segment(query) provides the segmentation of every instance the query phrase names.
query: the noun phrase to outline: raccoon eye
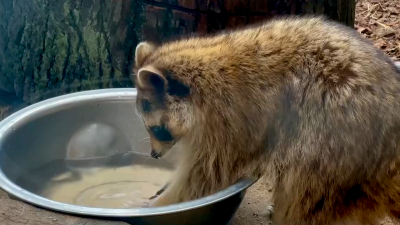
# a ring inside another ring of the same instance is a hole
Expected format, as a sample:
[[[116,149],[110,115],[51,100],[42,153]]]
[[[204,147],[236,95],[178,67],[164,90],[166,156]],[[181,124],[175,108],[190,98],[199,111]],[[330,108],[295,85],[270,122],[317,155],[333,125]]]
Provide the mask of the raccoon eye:
[[[150,101],[146,100],[142,100],[142,108],[143,112],[144,112],[148,113],[152,111],[152,105]]]
[[[173,141],[173,138],[170,132],[163,126],[151,126],[153,127],[149,127],[149,129],[154,136],[158,141],[165,142]]]

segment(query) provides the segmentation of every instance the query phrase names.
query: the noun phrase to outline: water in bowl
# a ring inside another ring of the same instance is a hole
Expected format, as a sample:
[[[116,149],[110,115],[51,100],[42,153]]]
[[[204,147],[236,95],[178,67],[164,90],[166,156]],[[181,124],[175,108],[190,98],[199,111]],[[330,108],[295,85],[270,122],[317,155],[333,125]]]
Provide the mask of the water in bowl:
[[[127,163],[127,159],[123,164],[116,165],[109,162],[108,166],[87,168],[88,169],[71,170],[67,160],[57,160],[50,162],[31,172],[27,176],[21,177],[17,180],[17,184],[26,188],[30,191],[45,198],[59,202],[81,206],[101,208],[134,208],[147,207],[151,197],[165,185],[169,180],[173,172],[172,167],[148,164],[148,162],[141,164],[135,156],[135,160],[128,160],[132,163]]]
[[[164,169],[136,165],[134,166],[128,166],[117,168],[100,168],[93,172],[81,173],[79,179],[69,179],[74,176],[73,172],[67,172],[59,175],[53,178],[45,185],[41,195],[49,199],[60,202],[82,206],[104,208],[129,208],[146,207],[149,202],[149,198],[153,196],[159,190],[163,187],[170,177],[171,171]]]
[[[152,159],[149,154],[134,151],[135,146],[131,146],[123,133],[114,127],[103,123],[92,123],[83,125],[80,129],[76,130],[67,143],[65,154],[62,159],[53,160],[31,171],[26,171],[25,175],[17,180],[17,184],[34,193],[46,198],[59,202],[81,206],[101,208],[131,208],[147,206],[150,198],[166,184],[170,178],[173,168],[171,161]]]

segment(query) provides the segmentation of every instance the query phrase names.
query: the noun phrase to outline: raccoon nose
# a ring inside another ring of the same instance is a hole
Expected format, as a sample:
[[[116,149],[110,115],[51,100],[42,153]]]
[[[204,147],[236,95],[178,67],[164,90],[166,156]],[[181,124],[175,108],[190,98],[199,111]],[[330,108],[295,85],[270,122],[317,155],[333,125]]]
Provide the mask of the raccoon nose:
[[[151,157],[156,159],[160,159],[162,155],[162,153],[160,152],[158,152],[153,149],[151,151]]]

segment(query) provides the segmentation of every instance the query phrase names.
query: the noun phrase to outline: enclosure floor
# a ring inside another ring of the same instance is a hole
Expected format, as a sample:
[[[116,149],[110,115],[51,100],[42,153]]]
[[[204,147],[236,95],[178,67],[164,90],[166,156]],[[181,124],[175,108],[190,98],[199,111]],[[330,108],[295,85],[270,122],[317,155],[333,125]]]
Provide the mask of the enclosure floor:
[[[267,180],[262,179],[256,183],[251,187],[249,188],[245,197],[233,220],[231,225],[266,225],[271,224],[269,219],[270,215],[269,216],[268,206],[272,204],[271,200],[272,194],[272,189],[270,185]]]

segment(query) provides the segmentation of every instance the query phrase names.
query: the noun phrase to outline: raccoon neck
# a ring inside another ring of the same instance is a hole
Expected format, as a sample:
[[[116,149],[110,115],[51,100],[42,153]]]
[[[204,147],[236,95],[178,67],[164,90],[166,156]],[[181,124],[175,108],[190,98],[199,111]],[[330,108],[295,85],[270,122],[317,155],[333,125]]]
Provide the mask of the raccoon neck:
[[[259,178],[261,165],[264,160],[264,156],[261,150],[258,146],[260,141],[250,139],[248,134],[239,127],[233,123],[229,123],[223,119],[219,119],[219,123],[215,122],[207,121],[196,127],[195,131],[191,132],[190,137],[184,142],[186,153],[184,159],[185,163],[193,164],[195,169],[207,180],[215,182],[216,187],[233,185],[232,184],[242,177],[250,177]],[[255,138],[261,140],[260,135],[254,133]]]
[[[250,104],[240,105],[231,105],[232,108],[227,107],[226,109],[215,107],[211,105],[196,115],[197,121],[196,129],[190,133],[190,137],[187,143],[189,153],[187,157],[198,165],[208,177],[215,179],[224,184],[231,184],[241,177],[248,176],[257,178],[261,175],[261,171],[265,171],[265,166],[271,162],[280,164],[274,161],[274,155],[279,154],[291,145],[291,141],[297,134],[300,119],[298,113],[298,106],[296,96],[295,89],[289,85],[283,85],[274,93],[269,93],[268,99],[264,98],[261,91],[257,98],[249,99]]]

